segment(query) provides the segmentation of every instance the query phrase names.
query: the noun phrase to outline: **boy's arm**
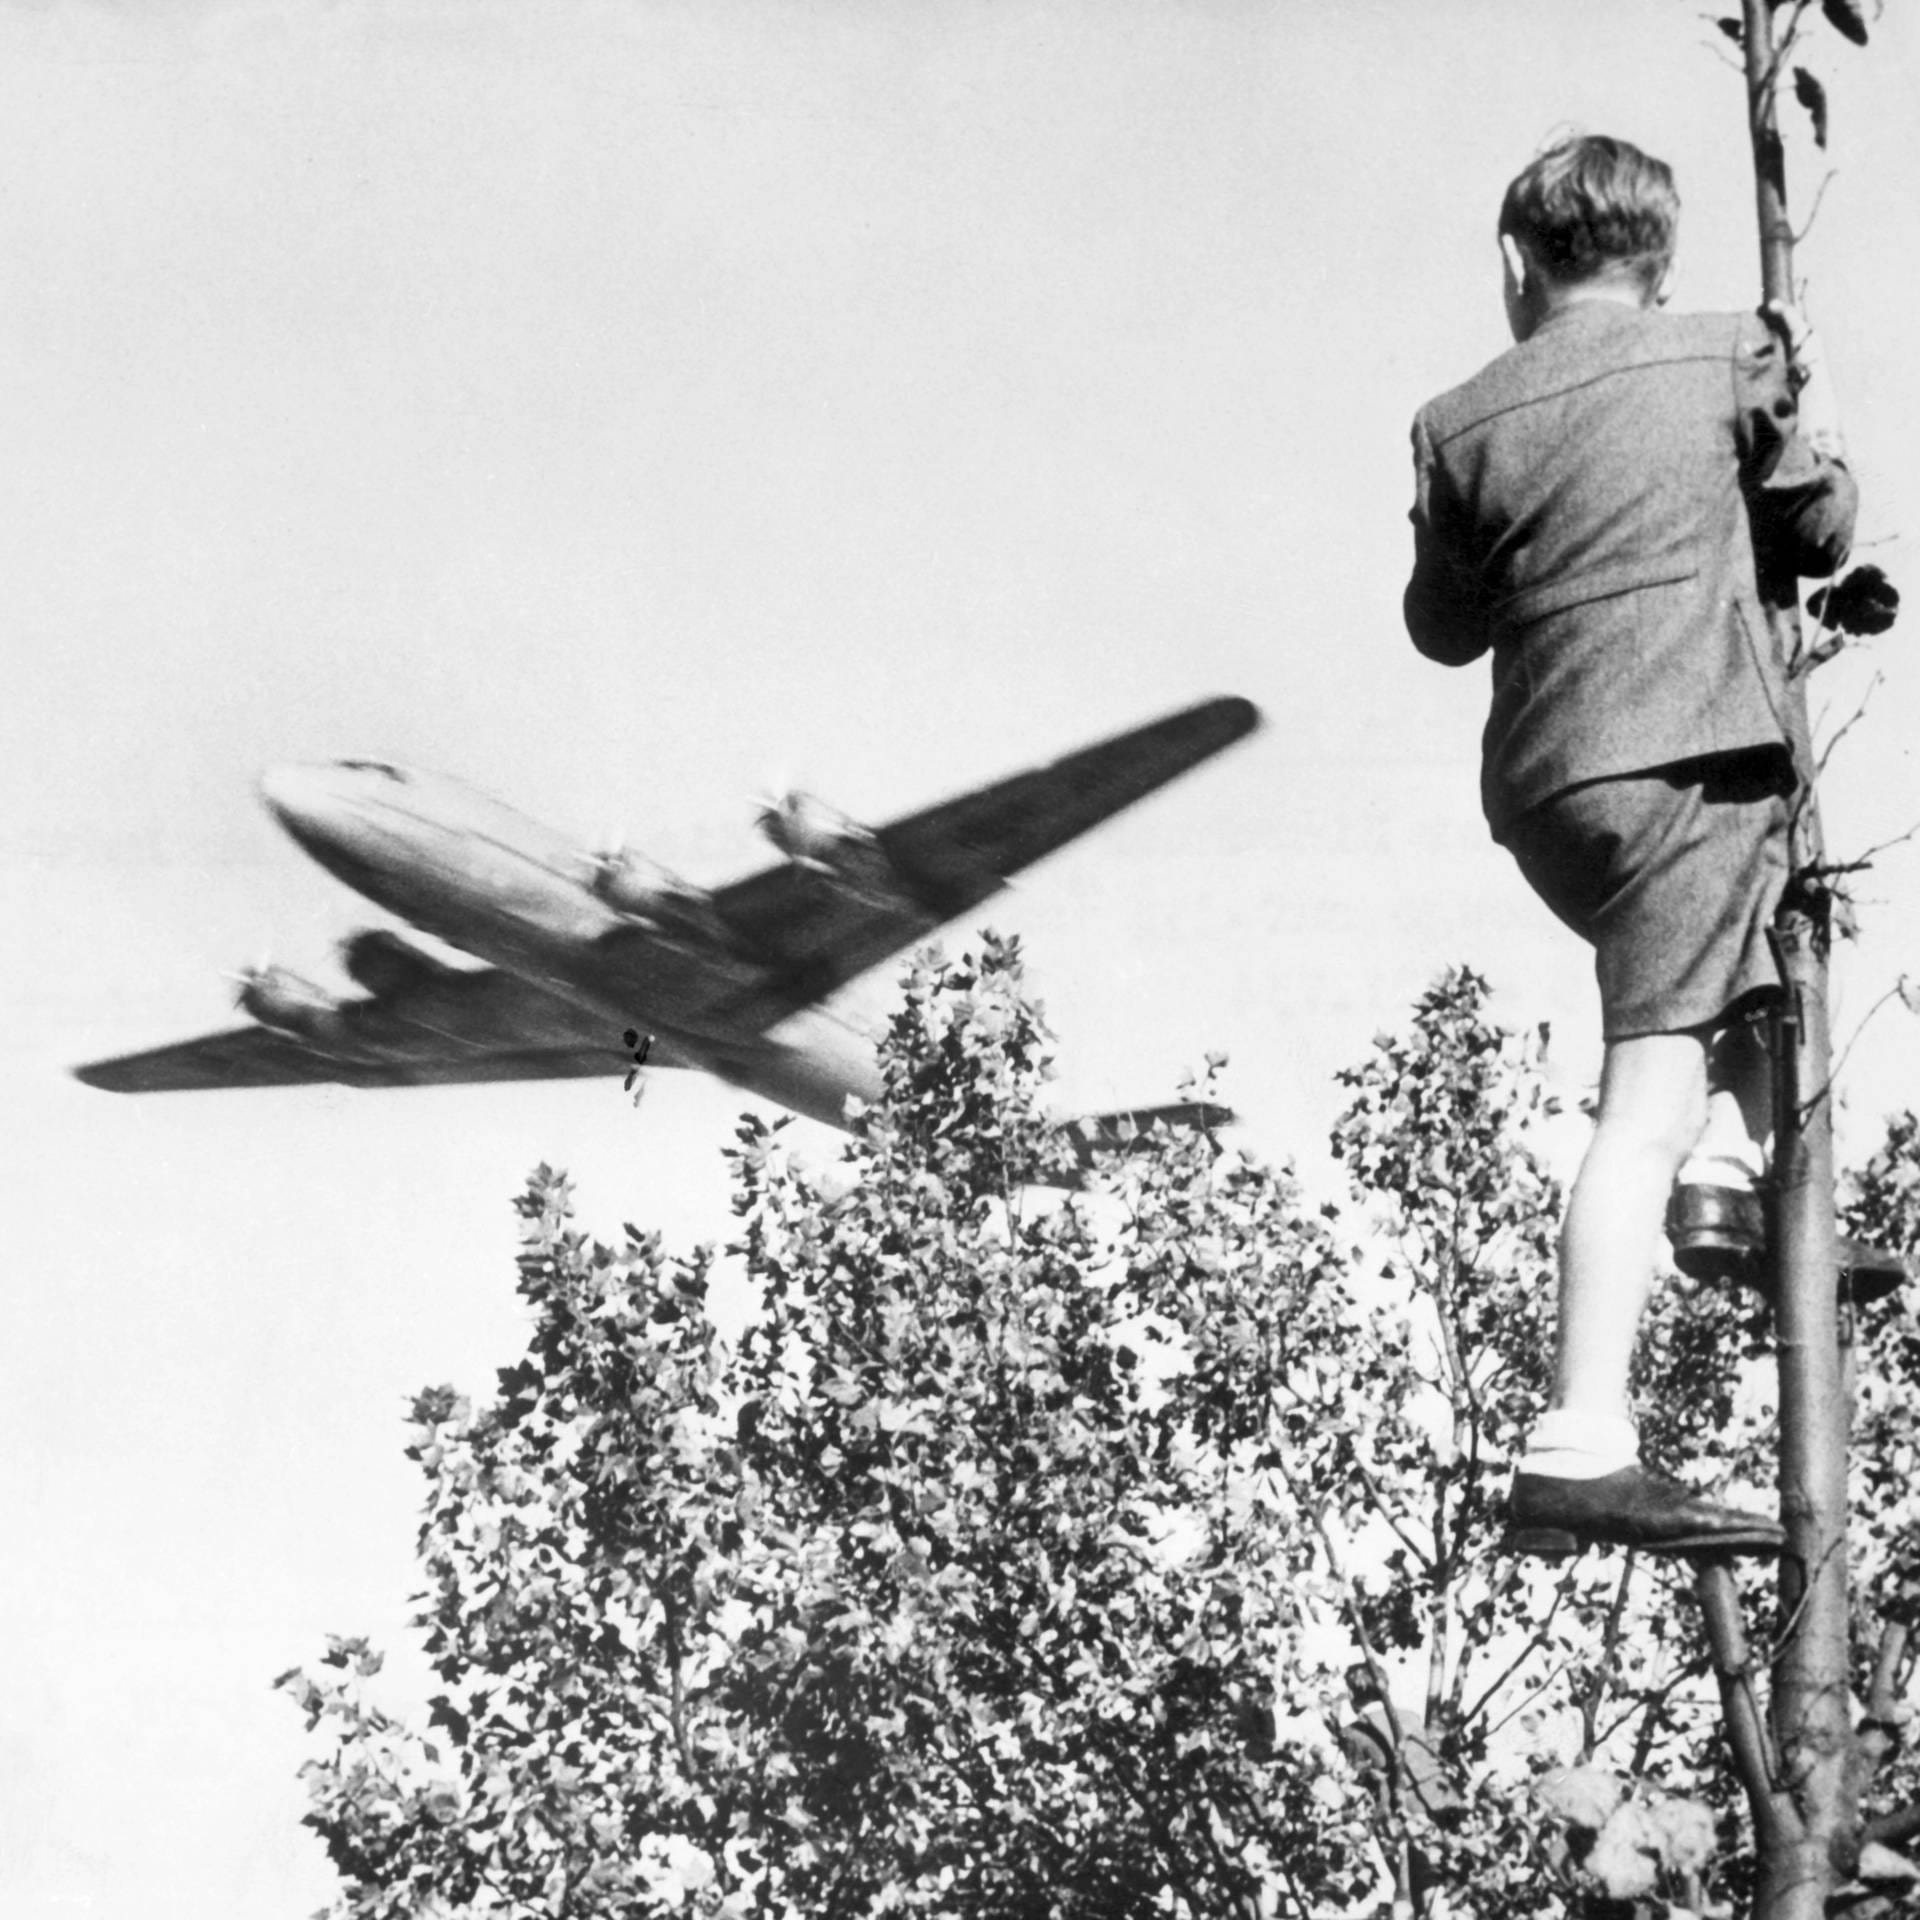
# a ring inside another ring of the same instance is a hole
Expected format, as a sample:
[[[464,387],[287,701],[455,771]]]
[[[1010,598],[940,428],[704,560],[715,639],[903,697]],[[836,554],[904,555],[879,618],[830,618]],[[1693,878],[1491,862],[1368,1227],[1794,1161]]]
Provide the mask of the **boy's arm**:
[[[1414,645],[1425,656],[1446,665],[1466,665],[1486,651],[1490,642],[1477,588],[1455,561],[1436,522],[1436,487],[1432,446],[1423,421],[1416,418],[1413,431],[1417,499],[1409,515],[1414,534],[1415,564],[1403,597],[1403,616]]]
[[[1796,312],[1779,307],[1745,325],[1736,357],[1736,400],[1744,482],[1761,564],[1804,576],[1825,577],[1842,565],[1852,541],[1859,489],[1848,470],[1829,397]],[[1803,384],[1814,389],[1803,406],[1796,395]]]

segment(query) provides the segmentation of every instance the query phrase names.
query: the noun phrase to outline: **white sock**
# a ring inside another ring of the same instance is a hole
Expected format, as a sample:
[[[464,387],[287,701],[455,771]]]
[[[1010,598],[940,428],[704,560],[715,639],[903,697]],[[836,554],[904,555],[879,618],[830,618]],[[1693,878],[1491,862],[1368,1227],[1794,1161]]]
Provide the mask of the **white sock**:
[[[1748,1136],[1736,1102],[1727,1094],[1716,1094],[1710,1102],[1708,1123],[1676,1180],[1680,1184],[1699,1184],[1749,1188],[1765,1175],[1766,1163],[1763,1147]]]
[[[1751,1157],[1726,1153],[1696,1153],[1685,1162],[1676,1177],[1676,1185],[1705,1185],[1743,1191],[1752,1190],[1764,1175],[1764,1166],[1756,1149]]]
[[[1519,1472],[1569,1480],[1598,1478],[1635,1463],[1638,1458],[1637,1432],[1631,1420],[1623,1415],[1590,1414],[1560,1409],[1544,1413],[1530,1432],[1527,1450],[1519,1465]]]

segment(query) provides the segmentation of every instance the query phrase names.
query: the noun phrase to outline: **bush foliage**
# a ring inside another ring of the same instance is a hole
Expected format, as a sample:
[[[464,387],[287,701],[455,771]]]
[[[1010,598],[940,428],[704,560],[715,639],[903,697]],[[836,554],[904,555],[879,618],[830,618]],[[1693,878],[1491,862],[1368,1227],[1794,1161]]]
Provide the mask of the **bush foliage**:
[[[1048,1043],[1011,945],[990,940],[976,960],[917,960],[885,1044],[886,1097],[859,1119],[831,1197],[789,1154],[781,1128],[744,1120],[733,1152],[735,1243],[758,1310],[737,1342],[721,1338],[705,1305],[717,1254],[675,1255],[638,1228],[605,1245],[576,1229],[566,1178],[542,1167],[519,1202],[531,1340],[484,1406],[442,1387],[417,1396],[409,1450],[426,1479],[418,1624],[443,1689],[416,1730],[376,1701],[379,1654],[352,1638],[280,1681],[325,1742],[306,1770],[313,1811],[355,1920],[491,1915],[840,1919],[899,1913],[1020,1920],[1438,1911],[1496,1919],[1620,1899],[1704,1908],[1739,1884],[1744,1810],[1723,1775],[1705,1646],[1683,1578],[1632,1556],[1591,1555],[1560,1569],[1499,1554],[1499,1501],[1545,1372],[1556,1186],[1539,1158],[1545,1036],[1502,1033],[1474,974],[1452,972],[1350,1073],[1333,1145],[1353,1192],[1333,1205],[1208,1136],[1153,1134],[1063,1202],[1031,1184],[1071,1165],[1070,1143],[1041,1107]],[[1762,1322],[1735,1302],[1667,1288],[1638,1378],[1651,1451],[1768,1481]],[[1901,1405],[1920,1357],[1911,1318],[1886,1306],[1862,1376],[1871,1599],[1904,1622],[1920,1596]],[[1859,1221],[1914,1243],[1919,1161],[1910,1117],[1857,1186]]]

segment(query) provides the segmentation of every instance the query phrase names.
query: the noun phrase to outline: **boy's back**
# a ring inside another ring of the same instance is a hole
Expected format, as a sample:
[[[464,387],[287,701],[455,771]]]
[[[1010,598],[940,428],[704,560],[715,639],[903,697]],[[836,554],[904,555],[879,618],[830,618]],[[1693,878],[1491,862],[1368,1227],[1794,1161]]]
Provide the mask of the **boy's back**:
[[[1802,735],[1759,568],[1826,573],[1838,562],[1851,528],[1855,494],[1844,469],[1817,458],[1792,432],[1795,410],[1780,344],[1755,315],[1671,315],[1609,302],[1567,306],[1470,380],[1423,408],[1414,425],[1416,566],[1405,598],[1408,627],[1423,653],[1456,664],[1493,649],[1493,699],[1484,740],[1482,801],[1496,838],[1517,815],[1576,783],[1752,749],[1792,750]]]

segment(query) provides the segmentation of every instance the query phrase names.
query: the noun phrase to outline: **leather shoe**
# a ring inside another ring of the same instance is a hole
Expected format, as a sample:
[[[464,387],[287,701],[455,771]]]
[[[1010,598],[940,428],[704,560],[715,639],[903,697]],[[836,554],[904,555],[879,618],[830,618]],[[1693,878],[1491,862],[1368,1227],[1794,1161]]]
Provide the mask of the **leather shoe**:
[[[1509,1499],[1509,1531],[1503,1544],[1508,1551],[1552,1558],[1568,1557],[1587,1545],[1616,1545],[1669,1554],[1776,1554],[1786,1543],[1783,1529],[1769,1517],[1724,1506],[1686,1485],[1637,1463],[1596,1478],[1570,1479],[1523,1472],[1516,1474]]]
[[[1721,1284],[1742,1283],[1762,1292],[1770,1291],[1763,1256],[1766,1244],[1765,1211],[1759,1193],[1753,1189],[1684,1182],[1673,1187],[1665,1224],[1677,1267],[1690,1278]],[[1900,1256],[1851,1237],[1841,1236],[1837,1246],[1841,1279],[1851,1283],[1851,1296],[1857,1303],[1881,1298],[1907,1282],[1911,1275]]]
[[[1723,1284],[1743,1280],[1758,1287],[1761,1280],[1761,1258],[1766,1242],[1765,1210],[1757,1190],[1684,1181],[1672,1188],[1666,1215],[1666,1230],[1678,1269],[1690,1278]]]

